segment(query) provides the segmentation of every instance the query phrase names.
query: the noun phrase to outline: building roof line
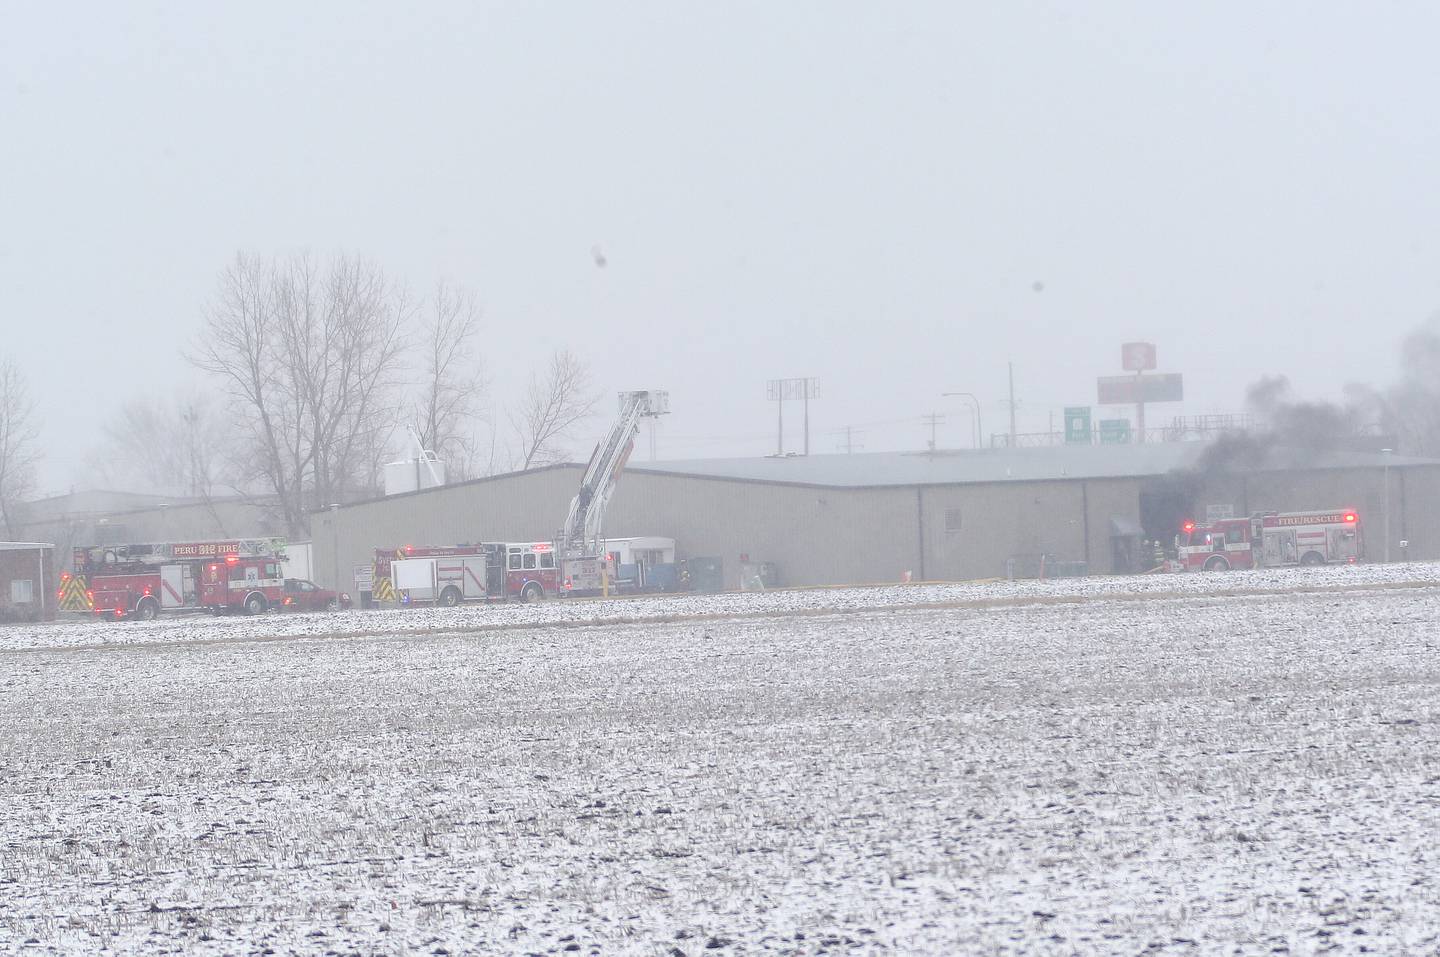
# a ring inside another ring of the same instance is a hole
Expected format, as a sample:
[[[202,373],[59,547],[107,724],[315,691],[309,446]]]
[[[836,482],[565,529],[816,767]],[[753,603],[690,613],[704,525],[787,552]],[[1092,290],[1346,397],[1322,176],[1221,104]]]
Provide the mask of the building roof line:
[[[480,485],[504,479],[550,471],[565,469],[583,470],[583,464],[571,462],[559,462],[533,468],[479,477],[432,487],[378,496],[346,503],[337,503],[340,510],[387,501],[409,498],[450,489]],[[307,514],[316,515],[331,511],[328,506],[307,510]]]

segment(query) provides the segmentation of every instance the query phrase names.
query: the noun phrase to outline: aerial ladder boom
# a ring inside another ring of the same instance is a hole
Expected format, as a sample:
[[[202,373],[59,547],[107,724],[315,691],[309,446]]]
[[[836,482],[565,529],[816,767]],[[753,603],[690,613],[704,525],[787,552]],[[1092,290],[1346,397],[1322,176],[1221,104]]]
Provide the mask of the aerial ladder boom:
[[[568,557],[598,556],[603,552],[602,527],[604,512],[632,449],[641,418],[658,416],[669,412],[668,392],[651,390],[619,393],[619,416],[608,433],[597,445],[588,463],[579,491],[572,500],[559,541],[561,556]]]

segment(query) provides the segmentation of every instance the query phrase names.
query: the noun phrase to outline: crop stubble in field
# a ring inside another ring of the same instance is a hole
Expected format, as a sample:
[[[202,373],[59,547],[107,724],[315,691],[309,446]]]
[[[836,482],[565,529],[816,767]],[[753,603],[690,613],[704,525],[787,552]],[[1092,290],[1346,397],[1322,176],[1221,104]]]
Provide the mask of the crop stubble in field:
[[[466,951],[697,953],[730,949],[1069,952],[1213,949],[1222,942],[1249,951],[1435,952],[1440,795],[1435,619],[1440,588],[1331,595],[1082,600],[1078,604],[919,610],[438,635],[38,650],[0,653],[1,947],[242,951]]]

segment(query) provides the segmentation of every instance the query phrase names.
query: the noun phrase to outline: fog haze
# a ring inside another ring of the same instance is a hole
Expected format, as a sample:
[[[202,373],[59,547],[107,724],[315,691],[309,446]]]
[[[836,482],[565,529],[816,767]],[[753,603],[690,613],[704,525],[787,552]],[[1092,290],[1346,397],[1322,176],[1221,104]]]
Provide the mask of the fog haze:
[[[1021,431],[1045,429],[1064,404],[1095,404],[1095,376],[1119,373],[1119,343],[1134,338],[1158,343],[1161,370],[1185,374],[1187,402],[1153,408],[1154,425],[1175,414],[1239,411],[1248,383],[1278,372],[1303,396],[1334,398],[1348,381],[1386,382],[1395,372],[1400,338],[1440,306],[1436,123],[1440,10],[1426,4],[1102,5],[929,3],[622,3],[594,4],[145,4],[6,7],[0,27],[0,352],[17,355],[43,415],[41,493],[88,485],[83,460],[118,402],[202,379],[180,356],[233,255],[363,254],[423,295],[441,277],[474,287],[482,304],[491,402],[499,406],[557,346],[586,359],[604,390],[668,388],[673,410],[658,434],[660,459],[773,452],[775,407],[764,399],[766,378],[817,375],[823,394],[811,407],[813,451],[834,451],[847,423],[867,451],[924,447],[923,413],[944,412],[939,445],[969,445],[969,413],[941,391],[976,392],[990,433],[1004,431],[1006,360],[1014,360]],[[604,429],[608,399],[576,449]]]

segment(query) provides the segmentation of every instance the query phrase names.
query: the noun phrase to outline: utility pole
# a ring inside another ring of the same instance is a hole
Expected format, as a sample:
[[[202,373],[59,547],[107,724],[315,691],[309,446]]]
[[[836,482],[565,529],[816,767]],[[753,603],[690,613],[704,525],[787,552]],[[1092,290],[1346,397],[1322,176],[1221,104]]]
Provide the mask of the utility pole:
[[[925,416],[922,416],[922,422],[929,425],[931,433],[929,444],[929,450],[933,453],[936,449],[936,431],[938,424],[944,421],[944,415],[933,412]]]
[[[856,429],[852,426],[848,425],[841,429],[833,430],[830,434],[844,437],[837,440],[836,451],[851,455],[857,449],[863,449],[864,446],[855,442],[856,437],[864,434],[862,430]]]

